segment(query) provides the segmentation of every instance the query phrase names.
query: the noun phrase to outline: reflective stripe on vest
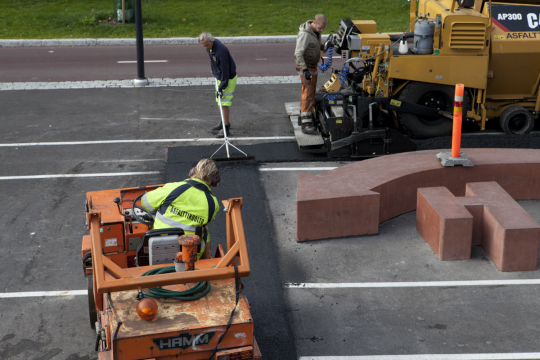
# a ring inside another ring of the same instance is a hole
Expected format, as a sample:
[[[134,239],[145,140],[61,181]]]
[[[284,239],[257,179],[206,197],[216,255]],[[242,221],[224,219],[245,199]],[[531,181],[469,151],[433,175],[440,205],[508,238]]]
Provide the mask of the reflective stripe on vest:
[[[147,193],[146,191],[141,200],[142,200],[143,205],[151,212],[154,213],[157,211],[149,204],[147,197]]]
[[[159,220],[166,224],[175,228],[180,228],[186,231],[190,231],[195,232],[196,228],[193,226],[187,225],[180,222],[175,221],[166,217],[158,211],[155,218]]]

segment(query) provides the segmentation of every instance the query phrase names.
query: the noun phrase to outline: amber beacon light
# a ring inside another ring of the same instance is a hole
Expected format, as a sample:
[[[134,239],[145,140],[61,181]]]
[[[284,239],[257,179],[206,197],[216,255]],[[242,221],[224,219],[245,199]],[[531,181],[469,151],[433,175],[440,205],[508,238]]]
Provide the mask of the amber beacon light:
[[[141,319],[148,320],[152,320],[157,315],[158,309],[157,303],[152,299],[150,298],[144,298],[139,301],[139,302],[137,306],[136,311],[138,315]]]

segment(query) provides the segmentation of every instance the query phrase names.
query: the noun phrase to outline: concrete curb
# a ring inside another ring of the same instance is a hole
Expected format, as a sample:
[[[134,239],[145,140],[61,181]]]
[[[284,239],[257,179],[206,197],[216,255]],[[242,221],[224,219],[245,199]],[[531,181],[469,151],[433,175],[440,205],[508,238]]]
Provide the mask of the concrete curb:
[[[107,88],[135,88],[134,79],[128,79],[126,80],[111,80],[79,81],[47,82],[26,82],[0,83],[0,91],[21,90],[47,90],[70,89],[84,89]],[[198,86],[203,86],[207,85],[214,86],[216,81],[214,77],[203,77],[199,78],[148,78],[149,84],[140,88],[165,87]],[[301,84],[300,78],[296,75],[288,76],[267,76],[245,77],[238,77],[237,84],[247,85],[260,84]]]
[[[71,46],[135,46],[135,38],[104,39],[48,39],[26,40],[0,40],[0,48],[9,47],[48,47]],[[219,40],[226,44],[236,44],[292,43],[296,42],[296,35],[286,35],[282,36],[250,36],[228,37],[218,37]],[[144,40],[144,45],[198,45],[198,38],[179,37],[175,38],[149,38]],[[323,35],[321,40],[325,41],[328,35]]]

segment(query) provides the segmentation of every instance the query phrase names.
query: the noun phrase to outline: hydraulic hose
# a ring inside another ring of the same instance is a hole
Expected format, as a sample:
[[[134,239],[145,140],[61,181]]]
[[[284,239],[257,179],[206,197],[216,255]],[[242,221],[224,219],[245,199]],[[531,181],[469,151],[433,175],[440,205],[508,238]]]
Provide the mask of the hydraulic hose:
[[[327,62],[323,64],[318,66],[319,69],[323,72],[324,72],[330,68],[332,64],[333,54],[333,47],[331,47],[326,51],[327,57]]]
[[[329,101],[333,101],[337,98],[341,91],[344,85],[348,75],[349,71],[349,67],[345,64],[344,63],[339,76],[340,84],[341,82],[340,88],[337,93],[334,94],[336,95],[329,95],[328,98]]]
[[[207,280],[203,282],[199,282],[193,287],[187,290],[181,292],[164,289],[160,287],[152,287],[147,289],[147,292],[142,291],[146,295],[150,297],[161,298],[165,298],[186,301],[196,300],[202,298],[209,292],[210,288],[210,284]],[[146,276],[163,274],[176,272],[175,267],[173,266],[166,267],[158,268],[149,271],[141,275]]]

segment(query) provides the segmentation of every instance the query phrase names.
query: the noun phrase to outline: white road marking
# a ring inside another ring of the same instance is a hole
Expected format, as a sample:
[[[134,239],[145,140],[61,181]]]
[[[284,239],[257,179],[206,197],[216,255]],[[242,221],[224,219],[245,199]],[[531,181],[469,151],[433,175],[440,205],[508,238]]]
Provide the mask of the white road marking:
[[[180,121],[201,121],[201,119],[193,118],[153,118],[141,117],[140,120],[161,120]]]
[[[120,162],[141,162],[160,161],[165,161],[162,159],[139,159],[129,160],[123,159],[125,160],[107,160],[97,161],[95,162],[101,163]]]
[[[303,356],[299,357],[299,360],[498,360],[529,359],[540,359],[540,355],[539,351],[534,353],[495,353],[473,354],[427,354],[405,355],[375,355],[353,356]]]
[[[293,167],[289,168],[260,168],[259,171],[326,171],[335,169],[338,167]]]
[[[108,140],[88,141],[66,142],[44,142],[22,143],[12,143],[0,144],[0,147],[12,147],[35,146],[52,146],[75,145],[84,145],[107,144],[130,143],[160,143],[164,142],[168,143],[181,142],[222,142],[222,140],[215,138],[192,138],[190,139],[168,139],[126,140]],[[295,136],[277,136],[273,137],[249,137],[239,138],[229,137],[229,140],[234,141],[244,141],[267,140],[294,140]]]
[[[510,279],[506,280],[483,280],[461,281],[438,281],[416,282],[377,282],[355,283],[288,283],[284,284],[284,288],[317,289],[351,288],[392,288],[415,287],[446,287],[469,286],[497,286],[520,285],[540,285],[540,279]]]
[[[146,175],[155,174],[159,174],[159,171],[150,171],[148,172],[133,172],[111,173],[102,173],[80,174],[62,174],[40,175],[16,176],[0,176],[0,180],[15,180],[38,179],[63,178],[75,178],[98,177],[106,177],[123,176]]]
[[[143,62],[148,63],[165,63],[169,61],[167,60],[146,60]],[[130,63],[137,63],[137,61],[117,61],[117,63],[121,64]]]
[[[256,59],[254,60],[260,61],[269,60],[266,58],[262,58],[258,59]]]
[[[24,292],[0,293],[0,298],[12,298],[33,297],[56,296],[75,296],[86,295],[88,294],[87,290],[73,290],[69,291],[44,291]]]

